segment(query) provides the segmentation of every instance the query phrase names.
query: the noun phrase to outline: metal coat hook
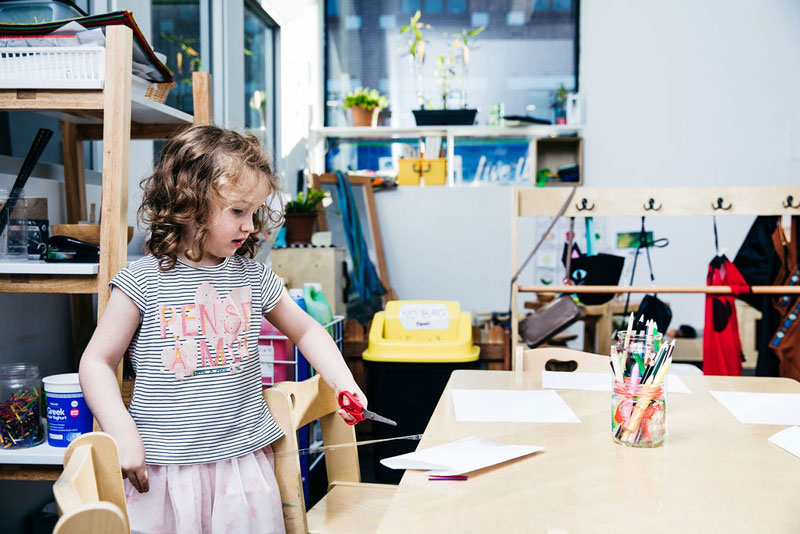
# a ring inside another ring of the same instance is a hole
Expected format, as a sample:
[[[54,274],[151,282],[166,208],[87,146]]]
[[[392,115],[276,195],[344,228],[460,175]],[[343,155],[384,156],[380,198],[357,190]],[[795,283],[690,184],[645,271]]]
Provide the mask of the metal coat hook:
[[[716,201],[716,203],[712,203],[712,209],[715,210],[730,210],[732,206],[729,202],[727,207],[723,206],[723,199],[722,197],[718,197]]]
[[[793,202],[793,197],[792,195],[788,195],[783,203],[783,207],[786,208],[800,209],[800,202],[799,202],[795,205]]]
[[[587,206],[588,202],[586,198],[582,198],[581,200],[581,204],[580,205],[576,204],[575,206],[578,212],[579,211],[590,211],[594,209],[596,205]]]
[[[643,205],[645,211],[660,211],[663,205],[659,204],[656,208],[655,204],[655,200],[653,198],[649,198],[647,204]]]

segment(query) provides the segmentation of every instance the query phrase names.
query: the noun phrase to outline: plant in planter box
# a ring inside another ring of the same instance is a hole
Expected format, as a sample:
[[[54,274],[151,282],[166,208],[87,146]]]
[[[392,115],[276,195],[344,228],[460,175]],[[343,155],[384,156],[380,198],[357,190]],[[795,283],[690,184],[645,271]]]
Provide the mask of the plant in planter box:
[[[310,244],[313,231],[314,225],[322,200],[328,196],[326,192],[314,189],[311,189],[306,192],[300,191],[295,199],[289,201],[285,204],[284,213],[286,232],[286,239],[287,243]]]
[[[407,54],[413,59],[412,65],[418,80],[417,87],[417,97],[419,109],[413,111],[417,125],[440,125],[455,124],[466,125],[473,124],[477,109],[467,109],[466,91],[464,87],[464,80],[468,72],[470,55],[474,37],[484,30],[484,26],[471,30],[462,30],[459,34],[445,35],[455,37],[445,54],[438,56],[435,76],[442,103],[442,109],[431,109],[423,95],[424,88],[421,82],[421,69],[424,58],[425,42],[419,28],[431,28],[419,22],[419,11],[411,19],[410,24],[401,28],[401,34],[412,31]]]
[[[353,115],[353,126],[376,126],[378,115],[388,104],[387,98],[379,93],[377,90],[366,87],[359,87],[344,97],[343,104],[344,109],[350,109]]]

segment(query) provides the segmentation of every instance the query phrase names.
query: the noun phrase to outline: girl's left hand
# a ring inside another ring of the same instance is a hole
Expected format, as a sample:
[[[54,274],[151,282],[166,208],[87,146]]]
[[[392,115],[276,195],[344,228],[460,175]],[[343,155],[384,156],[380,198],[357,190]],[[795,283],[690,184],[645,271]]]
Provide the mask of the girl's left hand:
[[[365,394],[354,384],[354,385],[343,391],[349,391],[361,404],[363,408],[367,408],[368,401]],[[352,415],[345,411],[344,409],[340,408],[337,413],[348,423],[352,423],[355,419]],[[336,394],[337,400],[339,395],[339,391],[337,391]]]

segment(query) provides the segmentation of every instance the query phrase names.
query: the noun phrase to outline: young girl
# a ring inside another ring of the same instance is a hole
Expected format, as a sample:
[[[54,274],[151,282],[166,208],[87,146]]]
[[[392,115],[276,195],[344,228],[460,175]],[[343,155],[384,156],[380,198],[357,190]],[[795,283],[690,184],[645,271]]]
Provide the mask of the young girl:
[[[103,430],[115,438],[125,481],[128,511],[133,532],[162,533],[213,533],[284,532],[281,501],[273,470],[270,444],[282,435],[263,401],[257,345],[262,315],[294,342],[335,392],[352,391],[366,407],[367,403],[328,333],[285,294],[282,281],[264,264],[252,261],[258,234],[275,213],[267,213],[266,200],[279,189],[266,155],[256,138],[213,126],[197,126],[168,141],[154,172],[142,182],[144,194],[138,217],[148,225],[151,235],[145,246],[148,255],[124,268],[112,281],[109,303],[80,362],[80,383],[88,404]],[[137,376],[129,411],[121,401],[115,371],[127,349]],[[350,414],[340,410],[341,417],[352,422]]]

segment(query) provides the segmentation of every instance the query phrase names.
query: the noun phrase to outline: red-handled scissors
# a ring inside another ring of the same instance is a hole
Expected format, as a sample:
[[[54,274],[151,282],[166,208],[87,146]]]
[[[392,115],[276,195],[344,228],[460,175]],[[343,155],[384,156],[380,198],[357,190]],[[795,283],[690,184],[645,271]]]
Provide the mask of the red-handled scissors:
[[[353,425],[363,420],[368,419],[394,426],[398,426],[396,422],[390,419],[381,416],[367,409],[364,409],[362,404],[359,401],[352,393],[345,391],[340,391],[338,398],[339,406],[354,418],[353,422],[348,422],[349,425]]]

